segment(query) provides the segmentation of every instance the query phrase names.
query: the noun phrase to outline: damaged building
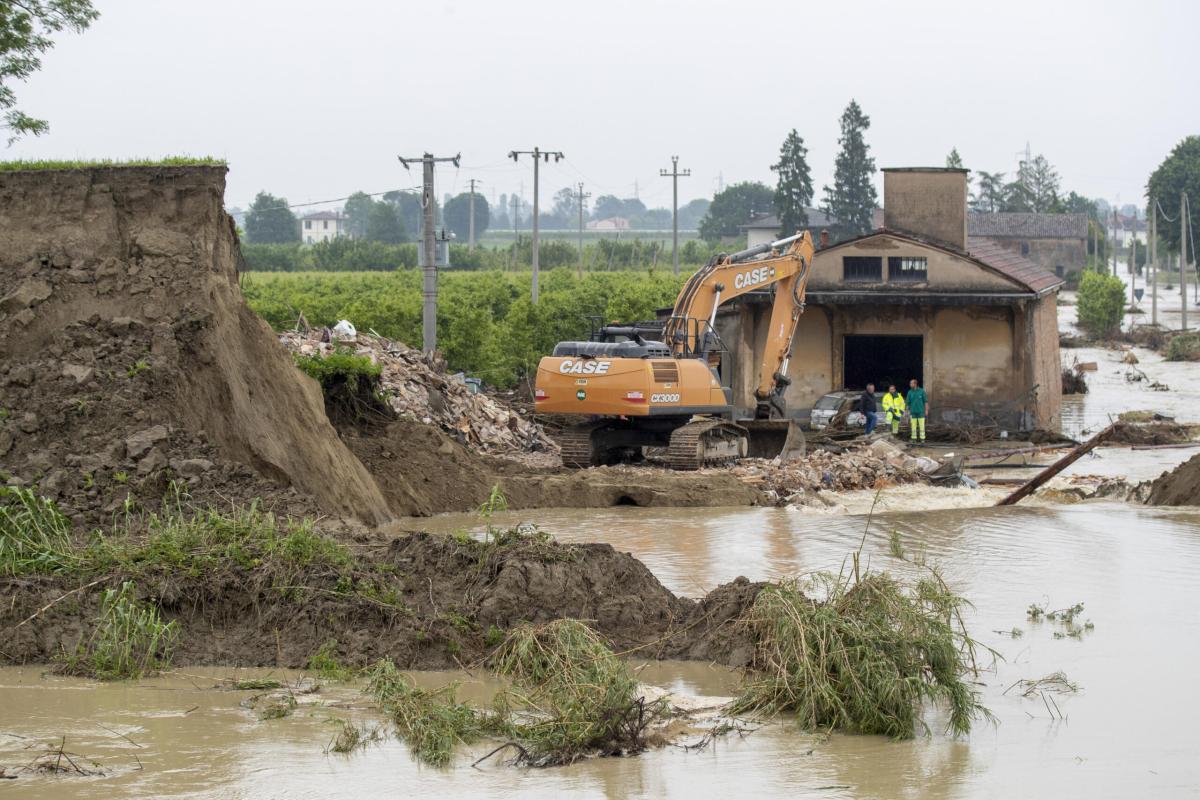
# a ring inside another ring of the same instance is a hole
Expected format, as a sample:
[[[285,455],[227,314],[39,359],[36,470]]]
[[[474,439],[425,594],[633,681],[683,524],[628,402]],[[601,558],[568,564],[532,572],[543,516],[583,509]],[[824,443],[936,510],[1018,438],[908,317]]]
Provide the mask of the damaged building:
[[[823,394],[840,389],[861,389],[870,381],[882,392],[890,381],[902,387],[915,377],[929,391],[932,423],[963,424],[986,420],[1008,428],[1051,427],[1059,421],[1061,390],[1056,301],[1062,282],[1053,272],[991,239],[968,237],[967,171],[944,168],[884,169],[884,220],[880,229],[818,249],[811,267],[806,310],[799,321],[788,370],[792,382],[786,398],[790,415],[803,416]],[[730,357],[722,360],[723,379],[733,387],[735,404],[745,413],[753,411],[756,375],[752,366],[760,362],[767,334],[770,293],[750,293],[727,305],[717,317],[717,329]]]

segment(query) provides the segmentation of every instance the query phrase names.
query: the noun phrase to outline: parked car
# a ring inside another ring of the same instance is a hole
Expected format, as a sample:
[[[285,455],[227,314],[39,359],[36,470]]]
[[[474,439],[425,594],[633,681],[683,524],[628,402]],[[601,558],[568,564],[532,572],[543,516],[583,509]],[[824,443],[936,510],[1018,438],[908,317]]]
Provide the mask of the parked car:
[[[834,419],[844,414],[844,422],[842,426],[847,428],[864,427],[866,422],[865,415],[856,409],[862,392],[858,390],[843,390],[825,394],[819,399],[810,412],[810,427],[814,430],[826,429]],[[883,393],[877,391],[875,395],[881,413]]]

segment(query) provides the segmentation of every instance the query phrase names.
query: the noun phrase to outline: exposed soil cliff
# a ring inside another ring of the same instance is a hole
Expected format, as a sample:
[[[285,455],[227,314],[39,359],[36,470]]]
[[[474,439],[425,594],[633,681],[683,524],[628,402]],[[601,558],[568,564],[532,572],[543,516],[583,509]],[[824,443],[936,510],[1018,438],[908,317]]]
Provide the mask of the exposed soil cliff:
[[[345,447],[326,417],[318,386],[300,374],[267,325],[246,306],[238,286],[239,247],[234,225],[223,209],[225,167],[126,167],[0,173],[0,468],[6,481],[37,485],[42,493],[58,498],[77,522],[96,522],[134,503],[156,503],[170,480],[185,480],[193,497],[221,505],[257,497],[290,512],[311,509],[310,496],[323,511],[376,523],[390,516],[381,491],[360,461]]]

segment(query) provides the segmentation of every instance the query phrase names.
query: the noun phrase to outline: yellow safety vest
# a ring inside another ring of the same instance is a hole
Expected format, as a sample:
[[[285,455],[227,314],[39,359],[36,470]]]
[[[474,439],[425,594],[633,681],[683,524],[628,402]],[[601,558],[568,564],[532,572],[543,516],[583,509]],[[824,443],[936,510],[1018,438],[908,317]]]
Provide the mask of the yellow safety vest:
[[[885,412],[888,412],[898,417],[902,416],[905,410],[905,401],[903,395],[898,394],[894,395],[889,393],[885,393],[882,399],[882,406]]]

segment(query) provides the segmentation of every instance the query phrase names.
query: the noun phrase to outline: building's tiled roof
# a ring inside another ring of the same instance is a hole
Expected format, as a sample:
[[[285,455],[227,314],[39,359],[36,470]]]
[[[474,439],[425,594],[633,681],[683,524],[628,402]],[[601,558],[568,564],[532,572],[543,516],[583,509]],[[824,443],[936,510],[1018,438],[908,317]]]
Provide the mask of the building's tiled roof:
[[[968,218],[968,232],[971,237],[980,236],[1002,238],[1010,237],[1019,238],[1059,238],[1086,239],[1088,235],[1087,215],[1082,213],[1071,214],[1016,213],[1001,212],[997,213],[969,213]]]
[[[998,244],[990,237],[969,236],[968,241],[968,255],[981,263],[1029,288],[1033,292],[1040,293],[1061,285],[1064,281],[1048,270],[1013,251]]]
[[[318,211],[304,215],[301,219],[310,220],[336,220],[343,219],[343,215],[339,212],[333,211]]]

